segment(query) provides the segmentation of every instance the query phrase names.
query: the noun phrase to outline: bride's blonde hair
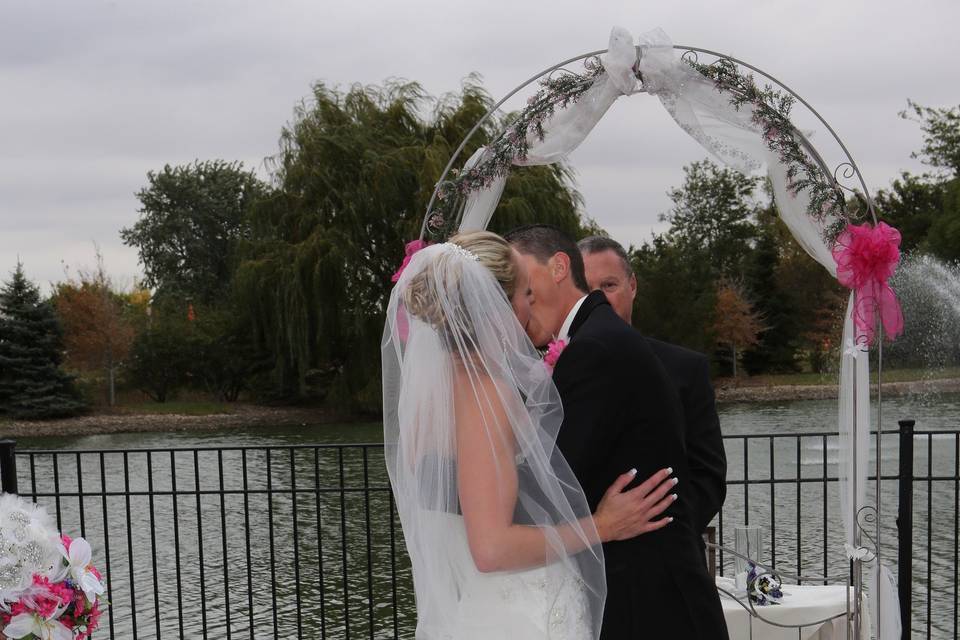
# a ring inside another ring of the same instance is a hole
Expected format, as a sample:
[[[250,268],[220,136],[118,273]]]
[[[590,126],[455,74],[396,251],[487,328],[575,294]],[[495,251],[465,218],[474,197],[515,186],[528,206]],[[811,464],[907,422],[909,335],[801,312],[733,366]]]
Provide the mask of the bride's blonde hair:
[[[486,231],[474,231],[457,234],[447,241],[459,246],[475,256],[480,264],[490,271],[501,287],[509,300],[513,296],[515,289],[517,267],[514,261],[511,245],[499,235]],[[445,317],[436,292],[436,280],[432,266],[428,266],[411,279],[404,294],[404,304],[409,313],[440,329],[445,323]]]

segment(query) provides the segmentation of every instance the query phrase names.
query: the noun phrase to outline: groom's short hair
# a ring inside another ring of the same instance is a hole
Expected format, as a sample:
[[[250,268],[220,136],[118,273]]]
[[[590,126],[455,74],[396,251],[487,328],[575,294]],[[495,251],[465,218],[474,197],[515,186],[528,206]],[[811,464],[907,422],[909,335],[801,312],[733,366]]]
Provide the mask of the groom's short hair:
[[[540,224],[532,224],[519,227],[505,234],[505,239],[513,245],[522,253],[533,256],[541,263],[545,263],[558,252],[566,253],[570,261],[571,275],[575,286],[584,293],[590,292],[586,279],[583,259],[580,250],[574,240],[562,231],[552,225]]]

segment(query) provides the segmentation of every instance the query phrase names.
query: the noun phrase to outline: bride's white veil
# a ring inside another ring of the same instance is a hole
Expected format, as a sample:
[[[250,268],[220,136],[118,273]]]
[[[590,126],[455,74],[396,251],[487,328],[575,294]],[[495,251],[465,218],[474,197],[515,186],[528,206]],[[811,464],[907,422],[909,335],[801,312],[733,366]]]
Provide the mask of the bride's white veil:
[[[515,478],[518,499],[513,523],[539,527],[544,534],[545,591],[548,603],[541,614],[556,620],[568,615],[553,605],[564,585],[580,584],[588,602],[594,639],[598,636],[606,591],[602,553],[584,493],[554,444],[564,413],[552,376],[515,317],[507,296],[491,272],[470,252],[452,243],[429,246],[415,254],[394,287],[389,302],[382,348],[385,456],[414,576],[418,619],[418,638],[453,628],[461,595],[479,575],[469,553],[459,505],[457,429],[454,398],[478,403],[489,446],[512,446],[516,469],[498,469],[490,480],[491,491],[511,490]],[[494,424],[495,415],[505,415],[509,425]]]

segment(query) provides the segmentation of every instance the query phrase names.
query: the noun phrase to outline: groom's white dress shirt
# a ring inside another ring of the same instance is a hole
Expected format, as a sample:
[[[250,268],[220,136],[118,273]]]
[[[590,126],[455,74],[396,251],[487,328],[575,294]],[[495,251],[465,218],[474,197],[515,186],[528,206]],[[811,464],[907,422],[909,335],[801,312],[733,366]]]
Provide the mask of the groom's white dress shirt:
[[[583,295],[574,305],[568,314],[564,322],[561,326],[557,339],[565,342],[569,342],[569,330],[580,308],[587,297],[587,295]]]

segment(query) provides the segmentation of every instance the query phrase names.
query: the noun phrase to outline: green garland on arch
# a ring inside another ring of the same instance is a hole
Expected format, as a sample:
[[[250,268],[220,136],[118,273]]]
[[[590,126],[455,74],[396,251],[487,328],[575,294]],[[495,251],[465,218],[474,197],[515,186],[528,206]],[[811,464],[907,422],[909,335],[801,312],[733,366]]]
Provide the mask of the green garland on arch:
[[[579,101],[604,71],[600,59],[592,58],[585,62],[586,72],[578,74],[568,71],[540,80],[540,89],[527,100],[527,105],[502,135],[489,145],[485,158],[475,166],[465,171],[451,170],[452,179],[439,184],[436,204],[428,218],[427,231],[431,236],[446,238],[456,230],[450,228],[457,223],[458,205],[471,193],[488,187],[497,179],[507,176],[515,159],[523,161],[527,156],[531,140],[543,141],[546,133],[543,125],[555,112]]]
[[[723,58],[709,65],[684,57],[684,62],[713,83],[717,90],[730,95],[730,104],[738,110],[747,103],[753,107],[752,121],[761,131],[767,146],[787,167],[788,190],[795,195],[805,190],[811,198],[807,213],[821,224],[826,241],[832,242],[845,226],[846,198],[834,180],[830,179],[802,147],[794,134],[795,128],[789,118],[795,99],[768,86],[759,87],[751,74],[742,74],[734,62]],[[485,158],[467,171],[451,170],[452,179],[439,184],[435,205],[429,215],[426,226],[427,234],[436,239],[446,238],[454,233],[459,222],[459,209],[469,194],[488,187],[497,179],[507,176],[515,159],[525,160],[532,140],[543,140],[545,136],[544,124],[555,112],[579,101],[605,70],[599,58],[590,58],[584,64],[586,72],[579,74],[568,71],[540,80],[540,89],[528,99],[527,105],[502,135],[489,145]]]
[[[826,241],[832,242],[846,225],[845,214],[846,200],[842,191],[833,180],[828,179],[823,171],[803,149],[794,134],[795,128],[789,118],[795,99],[774,89],[769,84],[759,88],[751,74],[742,74],[735,63],[723,57],[710,65],[683,58],[692,68],[713,82],[718,91],[725,92],[730,95],[730,104],[738,110],[747,103],[753,107],[752,122],[760,128],[767,146],[787,167],[788,190],[795,195],[805,190],[811,198],[807,213],[822,225]]]

